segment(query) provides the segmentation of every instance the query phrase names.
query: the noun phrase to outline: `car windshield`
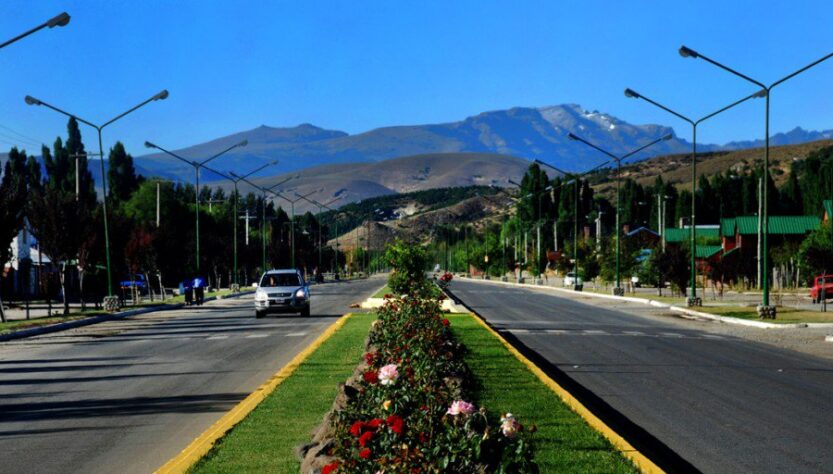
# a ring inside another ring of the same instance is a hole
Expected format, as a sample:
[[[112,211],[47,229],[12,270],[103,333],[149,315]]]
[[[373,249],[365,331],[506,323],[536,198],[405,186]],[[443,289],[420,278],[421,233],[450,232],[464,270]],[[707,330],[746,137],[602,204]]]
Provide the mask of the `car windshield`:
[[[265,275],[261,283],[261,287],[277,287],[300,286],[300,281],[297,274],[287,273],[285,274],[273,274]]]

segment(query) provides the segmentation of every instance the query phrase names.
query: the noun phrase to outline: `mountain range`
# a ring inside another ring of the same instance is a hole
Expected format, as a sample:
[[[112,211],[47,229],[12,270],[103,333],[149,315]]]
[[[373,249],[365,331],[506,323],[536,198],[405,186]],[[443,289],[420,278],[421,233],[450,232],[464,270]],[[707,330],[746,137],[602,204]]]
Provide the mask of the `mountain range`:
[[[656,124],[634,125],[602,112],[587,110],[575,103],[538,108],[522,107],[486,112],[450,123],[382,127],[353,135],[337,130],[327,130],[308,123],[286,128],[263,126],[174,151],[179,155],[190,159],[201,160],[244,140],[249,144],[233,150],[208,164],[219,171],[243,174],[264,164],[279,161],[251,177],[261,184],[273,184],[280,179],[300,173],[293,187],[300,189],[327,188],[328,194],[318,195],[319,199],[345,194],[346,201],[383,194],[442,186],[459,186],[471,184],[508,185],[507,178],[518,179],[530,160],[539,159],[565,171],[582,171],[604,163],[607,156],[567,137],[573,133],[618,156],[670,133],[672,137],[633,157],[631,161],[640,161],[650,157],[689,152],[691,143],[676,136],[672,128]],[[162,153],[153,153],[135,157],[136,170],[143,175],[192,182],[194,168]],[[796,144],[833,137],[833,131],[808,131],[798,128],[771,136],[773,145]],[[698,150],[703,152],[745,149],[763,146],[763,140],[731,142],[723,145],[698,144]],[[221,176],[205,171],[200,175],[203,182],[218,185],[223,182]],[[90,168],[97,180],[100,176],[99,164],[92,160]]]

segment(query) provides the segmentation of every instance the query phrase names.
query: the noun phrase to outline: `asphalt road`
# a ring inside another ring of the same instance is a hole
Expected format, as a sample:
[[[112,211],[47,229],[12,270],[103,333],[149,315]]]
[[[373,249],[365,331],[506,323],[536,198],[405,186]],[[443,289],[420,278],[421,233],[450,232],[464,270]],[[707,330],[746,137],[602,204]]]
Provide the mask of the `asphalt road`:
[[[696,470],[713,473],[752,473],[833,472],[833,362],[728,336],[688,328],[677,320],[666,320],[591,306],[544,291],[457,280],[451,285],[454,294],[496,328],[521,345],[559,381],[570,386],[609,421],[672,472]]]
[[[312,317],[283,315],[254,319],[252,296],[209,303],[199,309],[161,312],[28,339],[0,344],[0,451],[3,455],[0,473],[57,473],[152,472],[170,459],[221,416],[281,368],[349,308],[350,304],[367,298],[385,283],[381,278],[363,280],[312,286]]]

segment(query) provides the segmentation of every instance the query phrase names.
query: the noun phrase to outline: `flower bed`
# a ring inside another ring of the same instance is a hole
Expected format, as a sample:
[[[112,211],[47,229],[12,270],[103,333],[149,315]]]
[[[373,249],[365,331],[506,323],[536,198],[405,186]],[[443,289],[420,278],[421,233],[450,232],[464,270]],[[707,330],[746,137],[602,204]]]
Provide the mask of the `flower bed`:
[[[492,472],[538,472],[532,458],[530,441],[533,429],[527,429],[508,412],[499,417],[470,403],[471,375],[463,359],[466,349],[453,338],[448,319],[443,319],[435,287],[426,284],[422,275],[411,270],[409,279],[401,273],[391,279],[391,288],[400,290],[407,285],[412,291],[401,297],[386,297],[387,302],[380,310],[368,337],[364,359],[342,389],[332,411],[313,438],[313,443],[301,449],[305,459],[301,469],[304,474],[320,469],[322,473],[364,472],[371,473],[422,473],[445,472],[469,473]],[[418,249],[395,248],[389,253],[393,268],[418,268],[420,263],[409,260],[423,258]]]

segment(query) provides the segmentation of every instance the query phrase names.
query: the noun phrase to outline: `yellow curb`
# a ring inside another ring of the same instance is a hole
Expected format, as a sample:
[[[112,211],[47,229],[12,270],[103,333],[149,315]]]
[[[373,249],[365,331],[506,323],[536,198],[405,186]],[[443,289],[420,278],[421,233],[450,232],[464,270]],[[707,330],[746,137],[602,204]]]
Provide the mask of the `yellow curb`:
[[[177,474],[184,473],[205,455],[209,452],[218,440],[252,411],[285,380],[321,345],[346,323],[353,313],[347,313],[329,327],[314,341],[307,347],[293,358],[290,362],[218,420],[177,455],[157,470],[155,474]]]
[[[471,313],[467,313],[495,337],[520,361],[549,388],[554,392],[575,412],[580,416],[593,428],[599,432],[618,450],[635,464],[641,472],[651,474],[664,474],[663,470],[596,416],[570,393],[551,378],[536,365],[522,354],[502,336],[487,324],[479,317]]]

